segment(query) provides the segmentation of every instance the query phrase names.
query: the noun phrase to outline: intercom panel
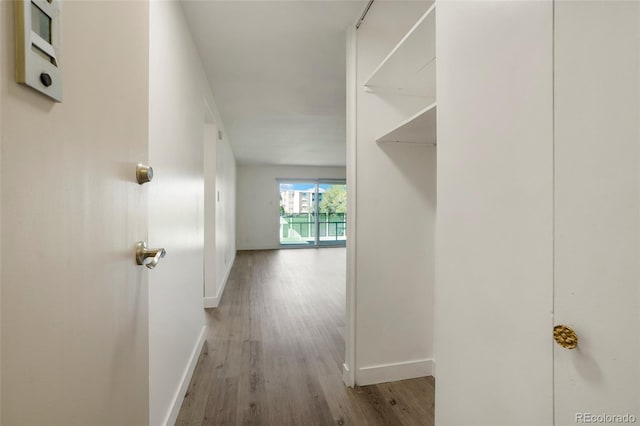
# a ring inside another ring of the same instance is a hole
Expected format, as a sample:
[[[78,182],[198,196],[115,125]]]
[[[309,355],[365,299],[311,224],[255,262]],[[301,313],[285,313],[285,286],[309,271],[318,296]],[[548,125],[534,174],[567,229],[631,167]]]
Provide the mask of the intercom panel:
[[[60,61],[61,41],[60,35],[61,19],[61,0],[16,0],[15,5],[16,31],[16,76],[17,82],[27,85],[58,102],[62,102],[62,70]]]

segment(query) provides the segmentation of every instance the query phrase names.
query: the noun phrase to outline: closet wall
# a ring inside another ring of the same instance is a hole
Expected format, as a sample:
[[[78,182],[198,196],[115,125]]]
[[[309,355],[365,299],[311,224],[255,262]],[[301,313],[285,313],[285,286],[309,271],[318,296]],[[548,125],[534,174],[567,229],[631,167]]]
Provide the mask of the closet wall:
[[[434,233],[436,198],[436,149],[432,140],[417,141],[409,135],[387,134],[434,102],[433,79],[435,69],[426,68],[427,73],[418,79],[421,84],[431,80],[431,91],[397,87],[394,79],[408,67],[412,55],[395,57],[403,66],[398,68],[386,58],[431,6],[431,2],[374,2],[356,36],[356,126],[355,150],[357,211],[356,218],[355,289],[357,302],[355,307],[355,382],[360,385],[430,375],[433,369],[433,337]],[[420,37],[427,49],[429,37]]]

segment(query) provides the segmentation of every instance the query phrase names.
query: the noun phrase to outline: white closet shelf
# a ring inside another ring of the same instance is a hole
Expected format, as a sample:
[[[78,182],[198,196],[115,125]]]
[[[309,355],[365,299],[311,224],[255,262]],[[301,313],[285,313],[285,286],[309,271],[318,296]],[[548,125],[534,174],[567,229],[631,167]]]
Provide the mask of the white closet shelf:
[[[404,143],[427,144],[436,145],[436,126],[437,104],[433,103],[419,112],[415,115],[375,140],[379,143]]]
[[[423,96],[435,98],[435,62],[436,58],[435,35],[435,2],[373,72],[364,85],[368,91],[392,91],[405,94]]]

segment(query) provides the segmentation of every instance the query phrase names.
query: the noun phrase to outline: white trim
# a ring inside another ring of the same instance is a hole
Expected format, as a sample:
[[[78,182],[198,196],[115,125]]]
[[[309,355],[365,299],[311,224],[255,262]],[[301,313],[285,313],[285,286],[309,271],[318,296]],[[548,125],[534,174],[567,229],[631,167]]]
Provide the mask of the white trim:
[[[394,381],[423,377],[433,375],[434,367],[434,361],[431,359],[421,359],[419,360],[405,361],[405,362],[376,365],[360,368],[356,377],[356,381],[357,385],[361,386]]]
[[[210,106],[208,101],[205,96],[204,98],[203,96],[204,110],[204,122],[207,124],[212,124],[216,125],[217,123],[213,110]],[[217,136],[216,139],[217,141]]]
[[[355,385],[354,376],[345,362],[342,366],[343,368],[342,374],[343,382],[349,387],[354,387]]]
[[[244,251],[263,250],[276,250],[280,248],[279,244],[266,244],[264,245],[251,245],[237,248],[238,251]]]
[[[343,379],[345,384],[352,388],[356,382],[355,373],[357,369],[356,360],[356,299],[357,295],[356,286],[356,247],[357,243],[356,228],[357,220],[356,202],[357,184],[356,180],[357,122],[357,34],[355,26],[346,31],[346,110],[347,120],[346,145],[347,149],[346,158],[346,176],[348,188],[347,193],[347,215],[348,219],[346,253],[347,260],[346,271],[346,302],[345,325],[345,362],[343,368]]]
[[[205,309],[210,308],[216,308],[219,304],[220,299],[216,296],[217,297],[204,297],[203,299],[204,303],[204,307]]]
[[[217,308],[219,304],[224,291],[232,269],[236,257],[236,253],[234,251],[234,255],[231,262],[229,262],[229,267],[228,267],[222,282],[222,284],[217,293],[215,297],[204,297],[204,308]]]
[[[206,340],[207,327],[206,325],[202,327],[200,334],[192,352],[190,361],[186,367],[179,387],[173,398],[173,402],[165,420],[161,425],[169,426],[173,426],[175,423],[184,399],[184,396],[187,391],[204,344]]]

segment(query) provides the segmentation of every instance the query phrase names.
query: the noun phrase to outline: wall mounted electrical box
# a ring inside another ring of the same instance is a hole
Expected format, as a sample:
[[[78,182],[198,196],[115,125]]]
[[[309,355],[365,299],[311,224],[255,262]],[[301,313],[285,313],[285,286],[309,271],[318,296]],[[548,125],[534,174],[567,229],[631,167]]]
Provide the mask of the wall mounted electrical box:
[[[61,41],[60,37],[61,15],[61,0],[19,0],[15,2],[16,36],[16,81],[31,87],[58,102],[62,102],[62,73],[60,59]]]

